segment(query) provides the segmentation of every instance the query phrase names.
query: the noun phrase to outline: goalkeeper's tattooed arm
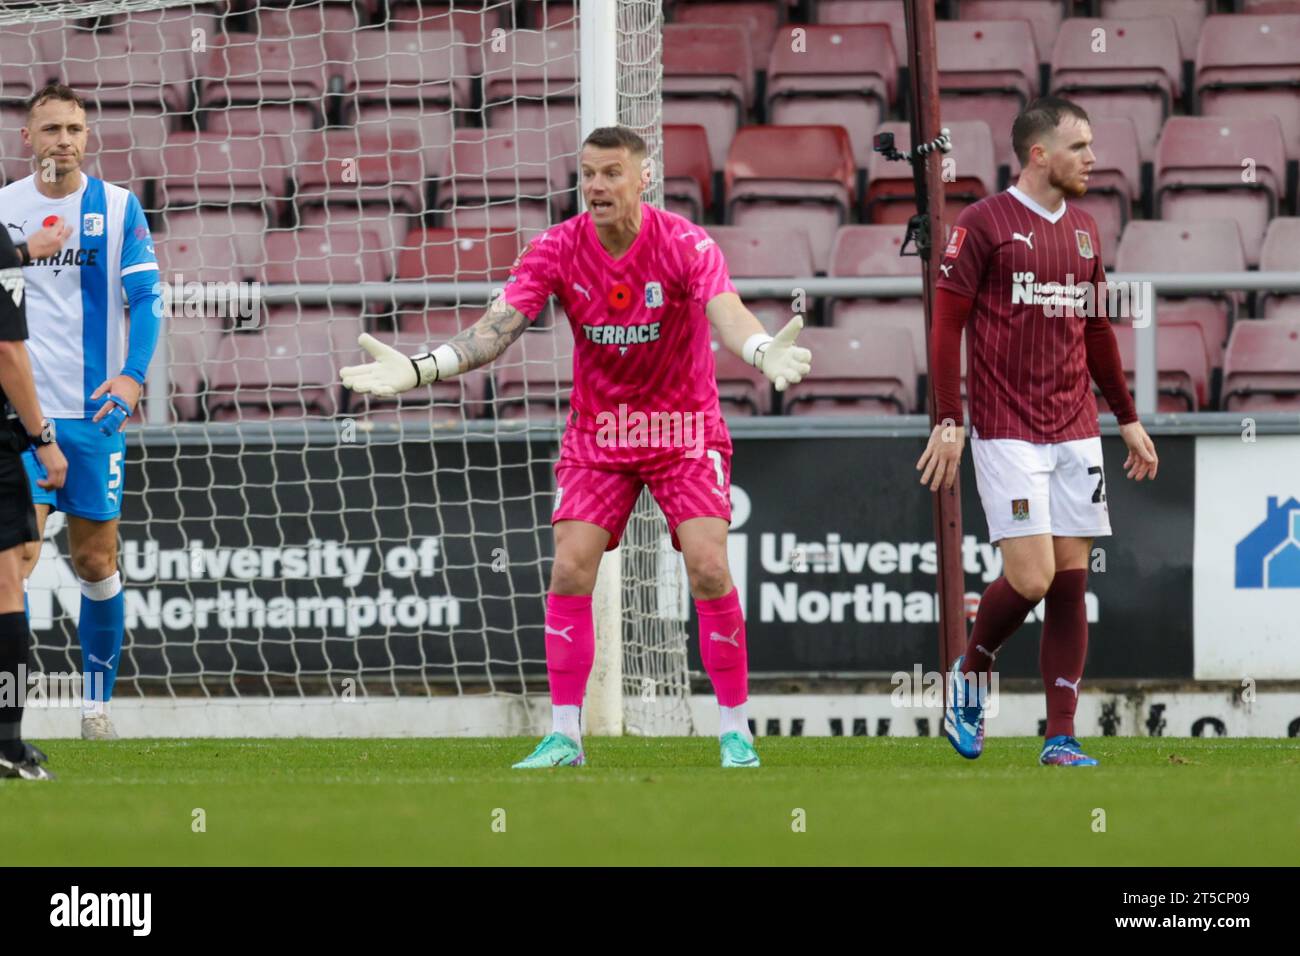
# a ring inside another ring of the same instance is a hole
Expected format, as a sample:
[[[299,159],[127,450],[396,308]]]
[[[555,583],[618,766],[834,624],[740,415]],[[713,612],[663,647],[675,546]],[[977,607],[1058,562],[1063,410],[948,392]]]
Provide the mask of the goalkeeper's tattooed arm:
[[[483,316],[472,326],[457,334],[447,344],[457,355],[462,373],[478,368],[495,360],[516,340],[523,334],[530,320],[499,297]]]
[[[381,396],[392,396],[416,387],[450,379],[495,360],[520,336],[529,324],[529,319],[499,297],[476,323],[436,349],[409,357],[367,334],[360,335],[359,343],[375,361],[364,365],[345,367],[340,372],[344,386],[362,394],[371,393]]]
[[[797,384],[811,370],[811,351],[795,344],[796,337],[803,327],[803,316],[796,315],[774,337],[766,333],[760,322],[745,306],[736,293],[726,292],[714,296],[706,305],[706,313],[721,345],[761,371],[773,382],[778,391],[784,391],[788,385]]]

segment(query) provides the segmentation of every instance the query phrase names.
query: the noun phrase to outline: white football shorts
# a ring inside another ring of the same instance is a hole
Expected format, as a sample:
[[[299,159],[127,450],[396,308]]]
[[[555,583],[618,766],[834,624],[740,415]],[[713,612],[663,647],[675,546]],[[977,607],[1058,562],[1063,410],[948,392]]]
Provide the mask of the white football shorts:
[[[970,441],[978,487],[992,542],[1007,538],[1046,534],[1061,537],[1095,538],[1111,535],[1100,437],[1045,444],[1007,439],[981,439],[974,437]]]

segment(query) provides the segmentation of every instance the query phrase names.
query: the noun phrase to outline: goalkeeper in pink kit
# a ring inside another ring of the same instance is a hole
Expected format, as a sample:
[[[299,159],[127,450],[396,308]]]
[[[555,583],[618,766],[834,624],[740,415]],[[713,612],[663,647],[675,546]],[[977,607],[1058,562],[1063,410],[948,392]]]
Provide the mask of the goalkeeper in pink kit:
[[[376,361],[340,370],[345,385],[355,391],[386,396],[465,373],[495,360],[517,339],[554,294],[569,318],[575,337],[572,401],[556,471],[555,552],[545,618],[546,656],[553,710],[553,729],[517,769],[583,764],[579,716],[594,657],[592,594],[602,553],[617,546],[642,486],[648,486],[667,519],[674,544],[683,554],[699,620],[701,657],[719,701],[721,758],[723,767],[759,766],[747,720],[748,674],[744,619],[727,563],[732,443],[719,409],[710,326],[721,344],[761,370],[780,390],[801,380],[810,368],[811,352],[794,344],[803,320],[797,316],[773,338],[744,306],[731,283],[722,253],[702,228],[684,218],[641,203],[641,194],[650,179],[644,140],[624,127],[594,129],[579,154],[582,192],[588,211],[544,232],[526,246],[513,267],[504,292],[477,323],[429,353],[408,357],[364,334],[360,343]],[[624,427],[639,420],[661,424],[651,430]]]

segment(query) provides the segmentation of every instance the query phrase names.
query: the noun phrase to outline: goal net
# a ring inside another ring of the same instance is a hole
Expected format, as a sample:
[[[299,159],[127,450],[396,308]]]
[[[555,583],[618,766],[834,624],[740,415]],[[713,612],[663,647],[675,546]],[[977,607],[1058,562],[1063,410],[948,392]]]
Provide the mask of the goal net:
[[[40,3],[0,11],[0,173],[8,184],[33,173],[33,160],[19,133],[30,94],[54,79],[71,85],[87,102],[86,172],[134,192],[149,216],[168,314],[140,413],[129,432],[120,536],[128,624],[113,712],[124,735],[532,734],[546,712],[543,613],[552,549],[553,467],[571,383],[572,332],[554,303],[502,358],[487,368],[396,400],[363,399],[340,389],[337,368],[363,360],[355,341],[360,331],[412,353],[477,321],[529,238],[582,210],[576,179],[578,145],[595,116],[579,92],[584,75],[616,91],[616,117],[651,143],[657,177],[647,201],[661,203],[661,4],[654,0],[593,4],[502,0],[188,3],[108,0],[88,3]],[[652,734],[691,733],[684,572],[653,500],[643,494],[610,575],[597,635],[618,659],[599,671],[602,730]],[[54,514],[30,592],[36,667],[49,675],[81,669],[75,626],[81,599],[60,514]],[[614,29],[601,35],[581,27],[598,6],[614,11]],[[73,733],[75,720],[36,714],[43,733]]]

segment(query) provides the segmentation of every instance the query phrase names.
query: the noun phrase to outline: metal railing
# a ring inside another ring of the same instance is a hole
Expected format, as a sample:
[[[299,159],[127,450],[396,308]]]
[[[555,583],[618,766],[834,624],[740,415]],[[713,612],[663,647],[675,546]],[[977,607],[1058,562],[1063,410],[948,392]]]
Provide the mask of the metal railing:
[[[485,282],[437,282],[399,281],[385,283],[327,284],[281,284],[260,286],[260,299],[267,305],[299,304],[303,305],[376,303],[409,304],[449,304],[473,308],[487,303],[504,284]],[[921,277],[862,278],[811,277],[803,278],[737,278],[732,281],[743,299],[792,297],[798,290],[810,298],[920,298]],[[1107,284],[1147,283],[1161,296],[1219,295],[1233,291],[1300,294],[1300,275],[1286,272],[1222,272],[1214,273],[1109,273]],[[1150,297],[1150,320],[1135,323],[1135,396],[1138,412],[1145,417],[1156,414],[1158,377],[1155,340],[1159,308],[1155,296]],[[150,369],[147,389],[150,425],[167,423],[168,366],[164,335]]]

